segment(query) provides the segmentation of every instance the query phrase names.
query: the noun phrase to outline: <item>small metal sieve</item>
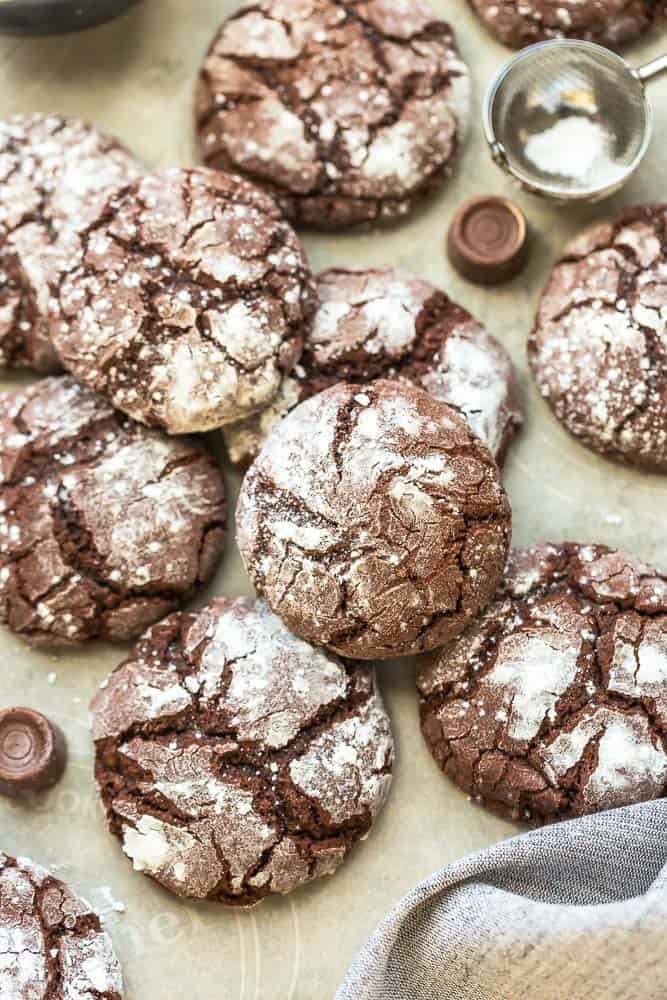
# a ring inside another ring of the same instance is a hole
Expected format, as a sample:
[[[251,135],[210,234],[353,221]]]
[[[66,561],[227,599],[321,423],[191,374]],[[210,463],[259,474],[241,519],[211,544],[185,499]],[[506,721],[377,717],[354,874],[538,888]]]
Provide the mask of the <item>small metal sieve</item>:
[[[494,160],[532,193],[563,201],[598,200],[618,190],[638,167],[648,147],[652,131],[652,113],[643,84],[667,68],[667,54],[636,70],[616,53],[593,43],[573,40],[556,40],[535,44],[512,58],[489,84],[483,107],[484,129]]]

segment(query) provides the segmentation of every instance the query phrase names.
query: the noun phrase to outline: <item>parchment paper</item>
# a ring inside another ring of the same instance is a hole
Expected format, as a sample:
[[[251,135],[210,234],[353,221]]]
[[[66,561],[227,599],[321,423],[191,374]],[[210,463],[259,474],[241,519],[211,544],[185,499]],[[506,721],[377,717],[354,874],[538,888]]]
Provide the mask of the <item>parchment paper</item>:
[[[104,913],[123,965],[128,1000],[186,997],[190,1000],[322,1000],[331,998],[353,956],[382,916],[409,888],[442,865],[515,832],[513,827],[486,814],[446,781],[430,757],[419,734],[412,665],[384,664],[380,677],[394,723],[399,751],[392,796],[374,832],[335,876],[283,899],[272,900],[249,912],[181,903],[132,869],[104,825],[93,786],[87,705],[98,683],[125,654],[124,647],[95,644],[80,652],[56,656],[31,650],[4,631],[0,635],[0,707],[26,703],[49,713],[67,732],[72,757],[62,784],[28,807],[0,801],[0,850],[28,855],[55,870]],[[463,54],[472,68],[475,94],[471,131],[462,162],[446,192],[404,226],[380,233],[304,237],[315,269],[330,265],[394,265],[413,270],[439,284],[483,320],[510,350],[521,373],[528,423],[506,466],[506,481],[513,506],[515,543],[564,538],[622,545],[667,568],[667,479],[627,470],[596,457],[571,440],[551,416],[527,373],[523,350],[539,291],[562,242],[590,219],[617,211],[622,204],[667,198],[667,77],[651,86],[657,129],[645,166],[621,195],[601,206],[578,210],[555,208],[515,193],[528,215],[533,230],[530,265],[512,284],[493,291],[478,290],[457,277],[448,265],[443,243],[448,222],[462,199],[486,191],[514,194],[512,186],[488,160],[479,122],[479,104],[488,76],[510,53],[485,35],[464,0],[434,0],[434,6],[455,25]],[[0,39],[0,112],[55,111],[89,118],[115,133],[152,166],[196,163],[191,126],[192,90],[199,61],[218,22],[238,6],[233,0],[149,0],[115,23],[77,36],[44,40]],[[209,593],[250,593],[230,531],[225,559]],[[667,43],[656,34],[628,54],[636,63],[661,53]],[[226,475],[232,509],[239,481],[230,470]],[[16,387],[24,378],[4,378],[1,389]],[[125,907],[124,914],[110,908],[110,896]]]

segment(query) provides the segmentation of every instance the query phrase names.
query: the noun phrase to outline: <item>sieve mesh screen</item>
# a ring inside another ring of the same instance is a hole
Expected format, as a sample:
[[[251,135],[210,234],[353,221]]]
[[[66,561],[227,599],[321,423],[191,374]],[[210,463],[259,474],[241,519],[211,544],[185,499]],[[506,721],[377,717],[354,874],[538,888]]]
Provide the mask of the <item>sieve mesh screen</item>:
[[[641,155],[650,125],[650,113],[642,85],[620,58],[600,47],[565,44],[536,48],[514,62],[498,85],[491,110],[491,123],[497,139],[502,144],[510,167],[529,184],[569,194],[600,190],[620,182]]]

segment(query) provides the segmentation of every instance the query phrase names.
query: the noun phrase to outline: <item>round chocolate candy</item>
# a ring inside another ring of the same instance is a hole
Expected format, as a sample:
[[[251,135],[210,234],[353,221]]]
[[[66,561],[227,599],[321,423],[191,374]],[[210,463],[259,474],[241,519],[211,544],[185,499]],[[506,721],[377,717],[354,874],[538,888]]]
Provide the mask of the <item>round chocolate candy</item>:
[[[524,263],[527,238],[527,223],[522,211],[511,201],[502,197],[486,195],[471,199],[459,209],[450,227],[448,235],[448,252],[451,263],[459,273],[472,282],[490,285],[508,280],[517,274]]]
[[[29,708],[15,707],[0,712],[0,793],[12,797],[45,789],[55,784],[61,777],[65,767],[67,754],[65,739],[60,729],[39,712]]]

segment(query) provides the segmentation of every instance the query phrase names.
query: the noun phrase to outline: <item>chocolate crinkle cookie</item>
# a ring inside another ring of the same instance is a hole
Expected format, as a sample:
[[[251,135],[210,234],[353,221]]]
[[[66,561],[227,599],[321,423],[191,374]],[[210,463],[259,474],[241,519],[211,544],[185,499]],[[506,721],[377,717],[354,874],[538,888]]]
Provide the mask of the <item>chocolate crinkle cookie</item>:
[[[664,0],[520,0],[469,0],[472,6],[490,32],[503,43],[515,49],[551,38],[569,37],[593,41],[616,49],[635,40],[652,26],[656,18],[665,16],[667,8]]]
[[[571,242],[553,272],[540,301],[535,327],[528,343],[528,357],[540,391],[566,429],[592,449],[609,457],[660,472],[667,472],[667,205],[632,208],[614,223],[602,223]]]
[[[661,797],[667,793],[667,577],[625,553],[600,546],[567,544],[539,546],[514,552],[505,583],[495,603],[455,644],[425,659],[418,673],[423,734],[437,762],[451,779],[493,811],[514,820],[551,821]]]
[[[204,169],[167,169],[149,175],[112,197],[86,232],[82,260],[63,278],[53,304],[55,342],[64,364],[81,380],[136,420],[174,434],[208,431],[269,405],[301,354],[303,338],[315,307],[315,289],[299,240],[269,196],[240,178]]]
[[[0,620],[32,643],[69,644],[92,638],[128,639],[176,607],[213,573],[222,550],[225,518],[223,480],[210,455],[189,439],[171,439],[144,428],[121,415],[69,376],[49,378],[0,399]]]
[[[248,572],[257,590],[295,633],[354,659],[390,658],[429,650],[457,636],[492,598],[502,577],[510,538],[511,513],[493,457],[456,412],[410,384],[381,380],[362,387],[342,382],[299,405],[273,430],[242,484],[237,511],[237,539]]]
[[[0,997],[7,1000],[122,1000],[123,988],[121,969],[108,934],[103,930],[99,917],[62,882],[40,866],[25,858],[15,859],[0,852]]]
[[[298,224],[324,228],[337,228],[366,221],[395,219],[408,213],[418,196],[445,183],[465,134],[469,108],[469,73],[459,55],[452,30],[424,0],[268,0],[243,7],[222,24],[204,61],[197,94],[196,117],[203,157],[208,165],[243,172],[272,191],[288,217]]]
[[[260,600],[218,598],[196,614],[174,614],[146,633],[130,656],[110,677],[92,702],[97,779],[110,827],[135,867],[178,895],[236,905],[253,905],[271,893],[287,893],[313,879],[334,873],[354,844],[367,835],[389,792],[394,742],[372,669],[350,665],[294,637]]]
[[[270,407],[244,421],[222,428],[231,462],[244,470],[255,458],[269,430],[298,403],[341,381],[363,384],[375,378],[404,378],[425,389],[435,398],[456,408],[500,463],[524,419],[516,375],[509,355],[478,321],[430,283],[408,274],[389,269],[354,270],[337,268],[322,272],[317,278],[320,303],[312,329],[306,338],[303,355],[291,376],[284,380],[279,396]]]
[[[78,258],[85,229],[96,217],[109,192],[132,181],[142,173],[141,165],[115,140],[80,121],[36,114],[29,116],[18,116],[0,122],[0,365],[29,367],[41,372],[55,372],[60,366],[50,335],[48,313],[51,283]]]

